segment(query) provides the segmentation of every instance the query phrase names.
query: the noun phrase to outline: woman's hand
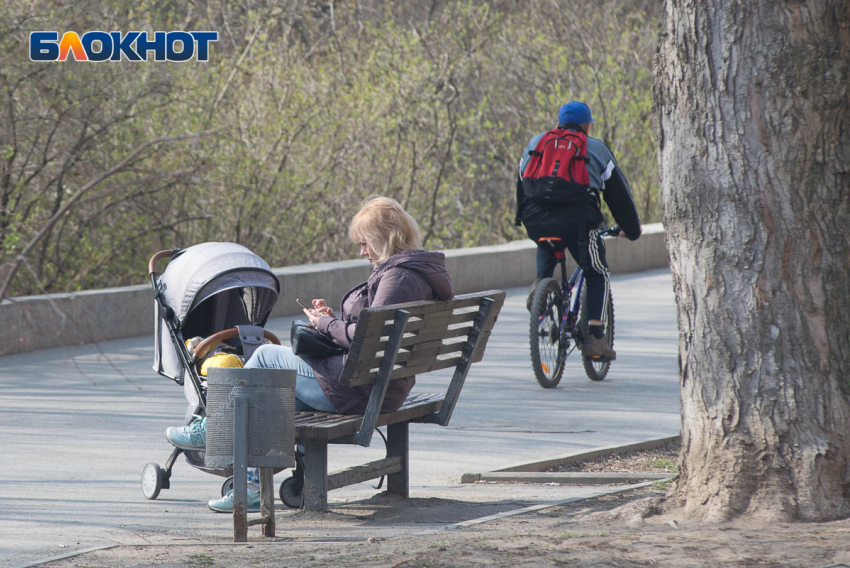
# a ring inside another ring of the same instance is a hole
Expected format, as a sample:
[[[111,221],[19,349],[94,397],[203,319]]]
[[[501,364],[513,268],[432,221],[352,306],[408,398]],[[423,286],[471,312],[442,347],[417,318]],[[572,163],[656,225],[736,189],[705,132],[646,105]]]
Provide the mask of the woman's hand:
[[[303,311],[309,320],[311,325],[317,328],[319,320],[324,315],[314,309],[308,309],[304,308]]]
[[[329,307],[324,299],[313,299],[312,304],[315,310],[322,315],[331,317],[335,317],[333,310]]]
[[[324,299],[313,299],[312,301],[313,309],[303,309],[303,311],[307,316],[310,322],[313,327],[318,327],[318,323],[321,317],[326,316],[335,317],[332,309],[329,307]]]

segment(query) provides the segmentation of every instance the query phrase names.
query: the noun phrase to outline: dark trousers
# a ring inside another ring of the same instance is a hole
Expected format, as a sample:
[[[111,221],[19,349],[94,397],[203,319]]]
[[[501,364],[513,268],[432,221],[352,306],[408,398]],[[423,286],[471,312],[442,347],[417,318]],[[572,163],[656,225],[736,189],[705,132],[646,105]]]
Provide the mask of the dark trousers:
[[[535,242],[544,237],[560,237],[566,248],[583,272],[587,286],[588,320],[601,320],[603,309],[610,291],[608,266],[606,259],[604,242],[594,229],[587,229],[581,226],[568,226],[554,231],[527,227],[529,237]],[[552,247],[545,243],[537,248],[537,279],[552,278],[558,262]]]

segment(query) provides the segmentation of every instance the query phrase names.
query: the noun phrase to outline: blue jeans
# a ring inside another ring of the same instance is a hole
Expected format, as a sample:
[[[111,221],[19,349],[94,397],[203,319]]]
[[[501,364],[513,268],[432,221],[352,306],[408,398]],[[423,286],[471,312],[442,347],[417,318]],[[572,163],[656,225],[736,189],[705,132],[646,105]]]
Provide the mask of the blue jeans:
[[[313,410],[323,412],[335,413],[336,411],[322,390],[308,361],[294,354],[290,347],[277,345],[263,345],[256,350],[253,355],[245,365],[245,368],[272,368],[292,370],[296,370],[295,407],[296,411],[308,411]]]
[[[263,345],[257,349],[246,364],[244,368],[272,368],[292,370],[296,370],[295,405],[296,411],[308,411],[313,410],[332,413],[336,412],[319,385],[314,373],[308,362],[293,353],[291,348],[287,346],[271,345]],[[249,488],[254,491],[259,491],[259,470],[255,468],[247,468],[247,479]]]

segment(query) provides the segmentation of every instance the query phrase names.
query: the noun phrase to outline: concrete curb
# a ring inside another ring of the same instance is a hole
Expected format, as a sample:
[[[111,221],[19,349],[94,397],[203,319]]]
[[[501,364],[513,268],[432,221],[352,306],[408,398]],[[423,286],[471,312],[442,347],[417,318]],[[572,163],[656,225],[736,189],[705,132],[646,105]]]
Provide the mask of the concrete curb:
[[[498,482],[553,483],[573,485],[598,485],[621,484],[632,484],[647,481],[660,481],[669,479],[675,475],[667,473],[622,473],[604,472],[598,473],[570,472],[487,472],[480,474],[479,482]]]
[[[674,477],[668,474],[660,474],[662,477],[652,477],[659,474],[586,474],[582,475],[574,473],[554,472],[546,472],[550,469],[570,463],[577,463],[615,454],[655,449],[672,443],[681,441],[681,436],[676,436],[658,439],[632,444],[606,447],[576,454],[569,454],[534,462],[524,462],[511,465],[490,472],[476,473],[464,473],[461,478],[461,483],[473,483],[481,481],[521,481],[533,483],[567,483],[581,485],[587,485],[597,483],[634,483],[630,480],[646,480],[650,479],[661,480]],[[604,477],[621,475],[625,481],[605,481],[591,482],[584,480]],[[565,479],[557,482],[556,478]]]
[[[31,563],[21,564],[11,566],[7,568],[30,568],[44,564],[77,556],[80,556],[87,553],[110,549],[119,547],[124,545],[116,544],[112,544],[108,545],[104,545],[91,547],[84,549],[71,552],[64,554],[38,560]]]
[[[575,497],[548,503],[530,506],[515,510],[457,523],[448,528],[461,528],[471,526],[504,518],[546,509],[584,500],[597,498],[603,496],[629,491],[649,486],[654,482],[644,482],[642,483],[608,489],[598,491],[591,495],[580,497]]]
[[[149,285],[141,285],[41,296],[17,297],[0,301],[0,321],[7,322],[0,326],[0,356],[48,348],[97,342],[152,334],[154,327],[153,293]],[[502,289],[529,285],[536,273],[535,244],[527,239],[498,245],[445,250],[447,268],[452,277],[456,293],[461,294],[490,289]],[[371,268],[364,259],[285,267],[273,269],[281,283],[281,293],[271,316],[278,317],[300,314],[294,298],[325,298],[332,307],[338,305],[343,295],[354,285],[367,279]],[[662,224],[645,225],[642,237],[634,242],[623,239],[606,239],[606,254],[611,274],[621,274],[666,267],[668,263],[665,234]]]

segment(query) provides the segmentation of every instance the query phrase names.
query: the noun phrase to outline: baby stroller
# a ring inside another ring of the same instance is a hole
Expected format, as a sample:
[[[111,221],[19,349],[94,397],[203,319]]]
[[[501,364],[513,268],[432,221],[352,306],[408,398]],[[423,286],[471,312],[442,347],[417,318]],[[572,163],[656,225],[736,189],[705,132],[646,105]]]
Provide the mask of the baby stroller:
[[[155,359],[153,368],[160,374],[183,386],[188,405],[185,424],[195,415],[204,416],[206,404],[206,378],[199,373],[198,363],[213,347],[225,343],[243,364],[266,339],[276,344],[281,344],[277,337],[263,328],[280,293],[280,283],[265,261],[243,246],[233,243],[210,242],[189,247],[158,252],[150,259],[148,269],[155,300]],[[147,499],[156,499],[162,489],[169,489],[171,472],[177,458],[183,453],[190,465],[209,473],[229,478],[222,486],[222,495],[232,488],[232,468],[205,468],[203,452],[183,450],[175,447],[167,461],[164,469],[155,463],[146,464],[142,474],[142,491]],[[165,272],[158,277],[155,270],[156,261],[170,256]],[[204,338],[191,355],[185,342],[194,337]]]

